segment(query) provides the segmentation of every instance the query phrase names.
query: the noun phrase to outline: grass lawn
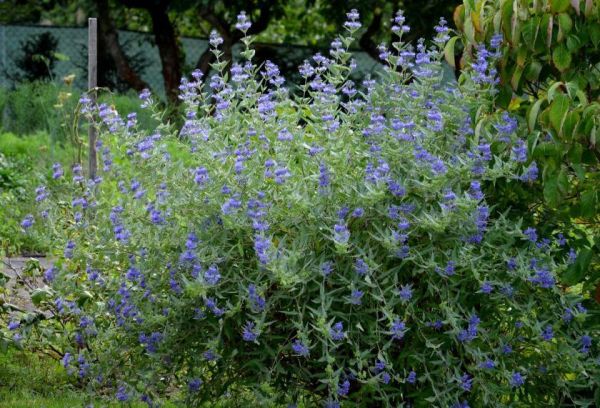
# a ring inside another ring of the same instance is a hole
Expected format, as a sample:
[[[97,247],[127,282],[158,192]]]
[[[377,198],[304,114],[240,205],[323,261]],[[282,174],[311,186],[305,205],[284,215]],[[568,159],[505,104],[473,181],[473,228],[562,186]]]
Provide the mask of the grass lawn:
[[[23,351],[10,350],[6,353],[0,353],[0,408],[59,408],[84,407],[90,401],[86,401],[85,394],[77,390],[73,383],[72,378],[68,377],[58,361],[46,356]],[[118,407],[123,405],[115,403],[109,403],[96,399],[93,403],[94,408],[107,407]],[[142,403],[133,403],[127,407],[147,407]]]

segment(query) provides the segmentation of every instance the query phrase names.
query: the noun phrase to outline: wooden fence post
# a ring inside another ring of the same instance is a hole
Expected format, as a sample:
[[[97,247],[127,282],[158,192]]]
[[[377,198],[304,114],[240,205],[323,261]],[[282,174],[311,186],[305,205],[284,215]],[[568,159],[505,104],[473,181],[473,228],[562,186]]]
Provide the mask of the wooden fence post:
[[[88,18],[88,91],[92,106],[94,106],[96,102],[97,72],[97,18]],[[93,123],[90,123],[88,130],[89,141],[89,176],[91,180],[95,179],[97,170],[97,161],[96,148],[97,130]]]

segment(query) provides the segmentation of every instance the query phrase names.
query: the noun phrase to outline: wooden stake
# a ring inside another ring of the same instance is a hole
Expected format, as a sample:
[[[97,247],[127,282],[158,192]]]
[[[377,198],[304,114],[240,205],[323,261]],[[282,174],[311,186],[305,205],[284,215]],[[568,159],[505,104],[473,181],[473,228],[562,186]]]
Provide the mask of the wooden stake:
[[[96,102],[97,72],[97,18],[88,18],[88,91],[92,106],[94,106]],[[91,180],[95,179],[97,170],[97,159],[96,148],[97,132],[93,123],[90,123],[88,131],[89,141],[89,176]]]

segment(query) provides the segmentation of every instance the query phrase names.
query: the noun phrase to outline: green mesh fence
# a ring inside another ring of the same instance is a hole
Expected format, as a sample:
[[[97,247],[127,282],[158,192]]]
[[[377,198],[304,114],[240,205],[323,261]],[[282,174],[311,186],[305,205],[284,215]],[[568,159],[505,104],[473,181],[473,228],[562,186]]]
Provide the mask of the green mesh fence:
[[[22,52],[24,43],[43,33],[50,33],[57,41],[56,54],[58,58],[52,71],[53,80],[59,81],[64,77],[71,74],[76,76],[74,84],[78,89],[85,89],[87,78],[87,27],[73,28],[44,26],[0,25],[0,87],[10,88],[16,85],[15,75],[16,71],[15,60]],[[153,35],[148,33],[125,31],[119,31],[119,40],[125,52],[137,67],[143,80],[147,82],[154,92],[164,96],[164,89],[158,50],[153,41]],[[318,49],[297,46],[265,44],[256,44],[256,54],[259,60],[269,58],[279,65],[285,78],[292,79],[303,60],[311,57]],[[200,38],[184,38],[181,41],[184,58],[184,73],[189,73],[195,66],[197,61],[208,46],[208,40]],[[357,64],[355,79],[359,80],[381,69],[381,65],[363,52],[358,51],[354,53]],[[234,58],[238,55],[239,45],[234,50]],[[327,49],[320,52],[326,53]]]

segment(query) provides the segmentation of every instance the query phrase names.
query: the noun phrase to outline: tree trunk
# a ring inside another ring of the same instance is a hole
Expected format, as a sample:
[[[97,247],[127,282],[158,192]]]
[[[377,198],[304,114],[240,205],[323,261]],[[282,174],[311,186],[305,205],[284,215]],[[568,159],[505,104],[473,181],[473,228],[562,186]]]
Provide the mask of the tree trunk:
[[[155,41],[159,51],[162,67],[162,72],[166,96],[169,101],[173,103],[178,103],[178,88],[182,74],[181,70],[180,51],[177,42],[173,26],[168,16],[166,7],[148,8],[153,22],[153,31],[155,35]]]
[[[108,0],[96,0],[100,37],[103,46],[100,48],[101,52],[107,54],[114,61],[118,77],[138,92],[145,88],[149,88],[148,84],[142,80],[136,72],[132,68],[119,43],[118,34],[110,15]]]

